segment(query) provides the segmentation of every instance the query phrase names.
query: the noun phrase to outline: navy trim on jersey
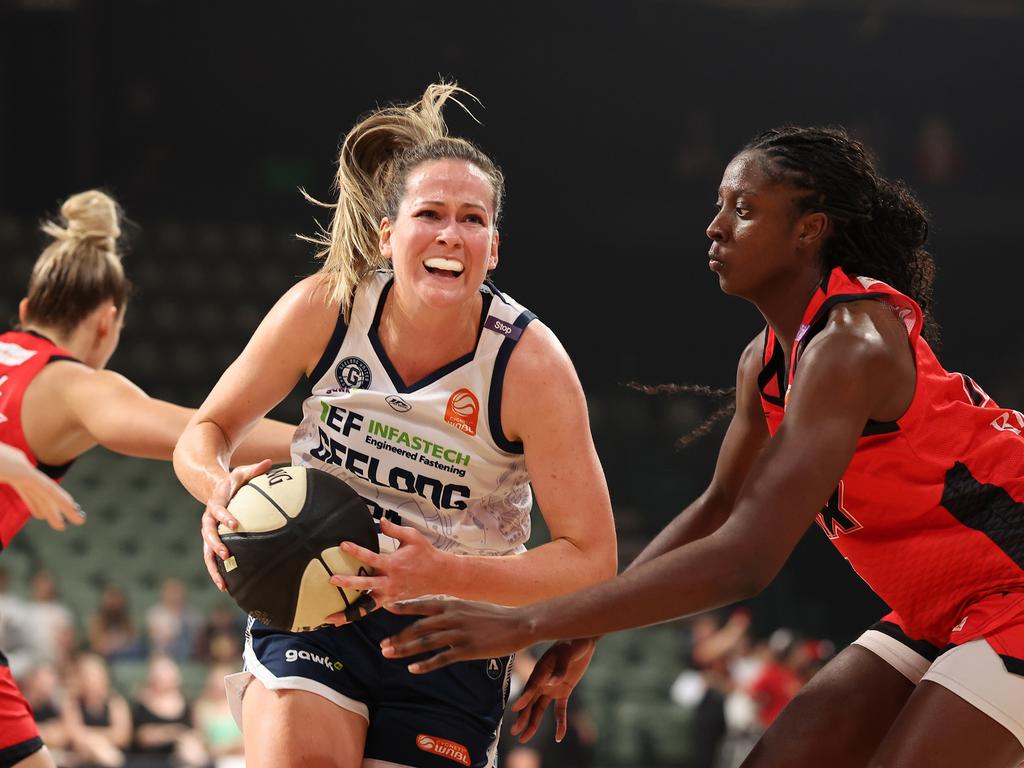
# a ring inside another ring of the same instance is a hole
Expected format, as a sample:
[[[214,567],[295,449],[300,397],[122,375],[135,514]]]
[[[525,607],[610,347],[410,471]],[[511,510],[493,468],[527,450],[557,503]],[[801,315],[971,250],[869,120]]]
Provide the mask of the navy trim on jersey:
[[[491,434],[496,445],[501,449],[509,453],[522,454],[524,450],[522,442],[518,441],[514,442],[507,439],[501,423],[501,404],[505,374],[508,362],[512,352],[527,325],[536,318],[535,314],[528,310],[524,310],[513,324],[514,328],[519,329],[519,333],[507,336],[499,348],[494,364],[488,400],[488,421]]]
[[[36,736],[27,740],[0,750],[0,768],[12,768],[20,762],[39,751],[44,747],[43,743],[40,737]]]
[[[318,382],[326,373],[337,355],[345,338],[348,326],[344,319],[344,310],[339,310],[336,325],[321,357],[315,367],[308,380],[314,383]]]
[[[957,373],[963,381],[964,387],[973,405],[980,407],[987,403],[987,398],[984,392],[969,375],[962,373]]]
[[[962,462],[958,461],[947,471],[940,504],[946,509],[962,524],[984,534],[1019,567],[1024,569],[1024,503],[1015,501],[1006,490],[996,485],[979,482]]]
[[[1001,654],[999,655],[1007,671],[1013,674],[1024,677],[1024,660]]]
[[[871,436],[894,433],[900,431],[900,427],[897,421],[891,421],[883,422],[869,419],[866,424],[861,434],[862,437]]]
[[[65,475],[73,464],[75,460],[74,459],[65,464],[57,466],[40,463],[36,464],[38,469],[53,480],[59,480]]]
[[[868,629],[880,632],[891,637],[929,661],[933,663],[944,650],[922,640],[915,640],[906,635],[897,624],[887,621],[879,621]]]
[[[384,286],[378,299],[378,304],[367,335],[380,363],[387,373],[397,392],[403,394],[412,393],[429,385],[457,369],[474,360],[485,320],[489,312],[493,296],[490,292],[481,291],[482,305],[476,341],[472,351],[449,363],[411,384],[406,384],[391,362],[379,338],[378,327],[387,296],[393,285],[393,279]]]

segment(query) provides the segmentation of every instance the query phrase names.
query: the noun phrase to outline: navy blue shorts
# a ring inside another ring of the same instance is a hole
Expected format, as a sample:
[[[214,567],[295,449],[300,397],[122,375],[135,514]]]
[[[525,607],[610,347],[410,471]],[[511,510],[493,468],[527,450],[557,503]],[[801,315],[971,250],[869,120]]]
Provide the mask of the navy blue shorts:
[[[424,675],[410,675],[406,666],[416,659],[387,659],[381,655],[380,642],[410,624],[416,617],[398,616],[380,609],[351,624],[299,633],[275,630],[251,618],[246,635],[245,669],[270,689],[298,689],[316,693],[344,708],[365,716],[369,722],[364,759],[365,768],[399,766],[418,768],[453,768],[456,764],[472,768],[493,768],[496,764],[497,737],[508,693],[508,679],[511,657],[458,663]]]

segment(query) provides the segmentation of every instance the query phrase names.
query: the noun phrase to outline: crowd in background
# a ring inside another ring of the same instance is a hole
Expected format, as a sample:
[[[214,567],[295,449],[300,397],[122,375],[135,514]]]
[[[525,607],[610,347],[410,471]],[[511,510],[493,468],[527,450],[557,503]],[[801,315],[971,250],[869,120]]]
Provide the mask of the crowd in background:
[[[6,571],[0,568],[0,645],[38,721],[42,736],[61,768],[160,768],[164,766],[227,768],[243,765],[241,735],[231,716],[223,684],[224,675],[239,668],[244,615],[217,607],[203,617],[189,607],[185,586],[172,577],[163,582],[159,600],[145,610],[142,626],[137,626],[123,588],[115,582],[108,583],[97,596],[95,612],[85,617],[76,617],[60,599],[51,573],[38,570],[32,577],[26,598],[10,592]],[[182,687],[182,663],[205,673],[205,683],[197,696],[188,697]],[[119,691],[112,680],[117,669],[144,667],[145,671],[130,690]]]
[[[130,607],[125,589],[113,580],[97,593],[94,612],[78,617],[60,600],[52,575],[46,571],[34,572],[24,598],[11,592],[6,571],[0,565],[0,646],[34,711],[44,739],[62,767],[157,768],[163,767],[228,768],[243,765],[241,736],[231,716],[222,677],[239,668],[245,617],[239,612],[216,605],[205,616],[190,607],[185,587],[176,577],[163,580],[158,601],[137,615]],[[761,733],[832,652],[829,642],[802,638],[788,629],[778,629],[762,640],[753,635],[749,611],[740,607],[729,612],[705,614],[673,625],[676,649],[684,672],[665,674],[662,697],[684,711],[689,744],[686,768],[736,768]],[[586,679],[570,701],[568,734],[560,744],[554,741],[554,720],[548,715],[534,738],[524,746],[508,732],[516,715],[507,714],[499,747],[502,768],[593,768],[610,764],[596,719],[589,713]],[[510,702],[514,701],[533,668],[537,648],[516,655],[511,677]],[[200,670],[206,679],[197,695],[188,696],[182,686],[181,666]],[[115,685],[121,671],[129,667],[139,671],[128,687]],[[658,754],[647,754],[644,765],[659,765]],[[600,644],[594,664],[602,662]]]

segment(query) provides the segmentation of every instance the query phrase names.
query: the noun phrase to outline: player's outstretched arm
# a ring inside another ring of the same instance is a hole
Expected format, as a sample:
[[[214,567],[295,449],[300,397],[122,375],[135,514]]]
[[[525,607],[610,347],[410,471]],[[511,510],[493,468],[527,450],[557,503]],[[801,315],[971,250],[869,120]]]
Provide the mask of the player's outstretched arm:
[[[56,530],[65,530],[67,521],[77,526],[85,523],[85,514],[71,496],[52,480],[32,465],[23,452],[4,443],[0,443],[0,483],[9,484],[23,501],[32,516],[44,521]]]
[[[569,595],[520,608],[438,600],[415,601],[395,606],[397,612],[427,616],[383,644],[385,656],[402,657],[442,648],[437,655],[410,667],[414,672],[427,672],[458,660],[492,657],[539,641],[594,636],[692,614],[750,597],[770,583],[801,536],[835,488],[851,458],[864,425],[884,400],[905,383],[897,378],[907,372],[894,364],[892,348],[859,327],[848,333],[822,334],[808,347],[801,364],[801,378],[791,395],[784,425],[756,459],[727,521],[714,533],[654,557],[615,578]],[[904,338],[900,354],[909,355]]]

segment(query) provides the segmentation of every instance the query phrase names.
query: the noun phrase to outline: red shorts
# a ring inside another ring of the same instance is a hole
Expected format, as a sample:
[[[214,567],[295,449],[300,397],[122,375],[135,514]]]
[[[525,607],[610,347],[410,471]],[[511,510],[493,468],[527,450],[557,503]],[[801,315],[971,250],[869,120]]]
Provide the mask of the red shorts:
[[[9,768],[41,749],[43,745],[29,705],[17,687],[2,652],[0,654],[0,768]]]

